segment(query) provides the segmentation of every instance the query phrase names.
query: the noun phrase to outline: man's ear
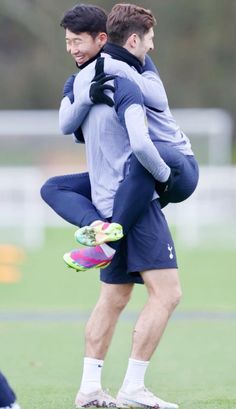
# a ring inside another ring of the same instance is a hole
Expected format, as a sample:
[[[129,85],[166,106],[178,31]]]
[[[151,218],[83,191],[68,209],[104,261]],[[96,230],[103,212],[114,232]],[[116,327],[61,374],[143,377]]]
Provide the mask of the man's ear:
[[[136,48],[137,44],[137,35],[136,33],[132,33],[128,38],[126,42],[126,44],[130,50],[131,49]]]
[[[102,48],[107,41],[107,34],[104,32],[102,32],[98,34],[98,38],[99,44],[101,47]]]

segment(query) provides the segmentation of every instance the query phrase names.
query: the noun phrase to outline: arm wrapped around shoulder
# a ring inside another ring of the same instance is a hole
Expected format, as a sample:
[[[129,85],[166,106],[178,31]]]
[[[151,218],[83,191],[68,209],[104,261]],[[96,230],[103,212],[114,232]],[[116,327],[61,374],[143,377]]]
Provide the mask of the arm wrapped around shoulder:
[[[115,87],[106,83],[109,81],[114,80],[115,76],[111,75],[107,75],[103,73],[93,79],[93,81],[91,84],[89,94],[91,101],[95,104],[100,104],[102,103],[112,107],[114,106],[114,102],[112,98],[107,95],[105,91],[109,90],[113,92],[115,91]]]
[[[72,74],[66,81],[63,88],[63,97],[67,97],[66,96],[70,99],[71,104],[72,103],[74,102],[74,96],[73,87],[74,81],[76,77],[76,74]]]

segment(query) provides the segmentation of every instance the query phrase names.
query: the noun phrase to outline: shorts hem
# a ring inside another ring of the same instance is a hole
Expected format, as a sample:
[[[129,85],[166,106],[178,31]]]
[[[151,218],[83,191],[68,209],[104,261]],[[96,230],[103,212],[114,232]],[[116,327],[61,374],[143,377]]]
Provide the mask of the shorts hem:
[[[164,269],[178,269],[178,267],[177,263],[162,263],[164,264],[154,265],[133,266],[129,268],[128,269],[128,274],[131,274],[139,272],[139,273],[142,272],[149,270]]]
[[[141,284],[141,285],[145,283],[143,281],[140,275],[140,279],[135,278],[132,280],[133,279],[127,280],[113,280],[105,279],[101,277],[100,276],[100,281],[105,283],[107,284],[111,284],[112,286],[112,284],[116,285],[123,284]]]

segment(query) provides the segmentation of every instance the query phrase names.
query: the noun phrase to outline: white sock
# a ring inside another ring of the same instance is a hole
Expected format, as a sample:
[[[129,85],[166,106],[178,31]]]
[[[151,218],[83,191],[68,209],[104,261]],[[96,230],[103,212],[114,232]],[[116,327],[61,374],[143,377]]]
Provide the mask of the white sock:
[[[104,252],[107,257],[109,257],[114,256],[114,255],[116,251],[116,250],[111,247],[106,243],[101,244],[100,246]]]
[[[114,255],[116,251],[116,250],[109,246],[108,244],[104,243],[100,245],[100,246],[104,252],[107,257],[109,257],[114,256]],[[103,223],[103,221],[99,220],[97,220],[93,222],[92,221],[91,226],[93,226],[95,224],[99,223]]]
[[[96,220],[90,224],[90,226],[97,225],[95,224],[101,223],[105,223],[101,220]]]
[[[104,252],[107,257],[109,257],[114,256],[114,255],[116,251],[116,250],[109,246],[108,244],[104,243],[100,245],[100,246]],[[103,221],[99,220],[97,220],[92,223],[91,224],[92,227],[93,225],[99,223],[103,223]]]
[[[17,402],[15,402],[11,407],[11,409],[21,409]]]
[[[127,370],[122,387],[121,389],[126,391],[128,393],[134,391],[139,388],[144,387],[144,379],[147,367],[148,367],[149,363],[149,361],[145,361],[137,360],[130,358],[129,361]]]
[[[88,394],[97,390],[101,389],[101,376],[103,364],[103,362],[105,361],[92,358],[85,357],[84,359],[84,363],[82,379],[80,387],[80,391],[83,393]]]

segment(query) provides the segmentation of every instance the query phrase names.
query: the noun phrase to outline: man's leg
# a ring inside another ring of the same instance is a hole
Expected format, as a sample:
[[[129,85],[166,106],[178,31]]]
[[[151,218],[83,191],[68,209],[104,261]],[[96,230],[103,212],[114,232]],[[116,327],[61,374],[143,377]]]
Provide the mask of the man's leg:
[[[117,321],[122,311],[128,303],[133,287],[133,283],[125,284],[112,284],[102,283],[101,291],[99,299],[91,315],[87,324],[85,333],[86,347],[85,352],[87,357],[88,356],[99,359],[104,359],[111,341]]]
[[[173,311],[179,302],[181,295],[181,290],[178,273],[178,269],[164,269],[162,270],[153,270],[144,272],[141,274],[148,292],[148,300],[135,326],[133,336],[133,345],[132,347],[131,358],[139,360],[147,361],[150,359],[158,344],[164,331],[168,321]]]
[[[90,317],[86,326],[85,337],[85,353],[83,373],[81,384],[75,401],[76,407],[95,406],[101,407],[105,406],[115,406],[115,400],[102,390],[101,381],[101,377],[103,362],[110,344],[115,328],[118,319],[122,311],[128,303],[133,287],[133,283],[125,284],[112,284],[102,283],[101,291],[99,299]]]
[[[0,372],[0,409],[5,409],[9,408],[16,409],[20,409],[20,407],[17,403],[16,400],[16,396],[14,392],[7,381],[7,380],[4,375]]]
[[[178,405],[168,402],[163,401],[145,388],[145,374],[149,361],[159,342],[167,324],[169,318],[175,307],[179,301],[181,293],[177,267],[177,262],[174,244],[166,219],[161,209],[159,201],[153,201],[150,205],[148,210],[145,214],[136,224],[130,232],[127,238],[128,246],[127,257],[128,271],[133,273],[138,271],[142,272],[141,276],[147,289],[148,297],[146,304],[138,319],[134,329],[132,351],[124,381],[117,397],[118,406],[126,405],[139,407],[146,406],[172,409],[176,409]]]
[[[90,225],[96,226],[97,231],[96,235],[101,239],[101,235],[105,237],[104,241],[111,241],[120,239],[123,235],[122,226],[116,223],[108,223],[103,221],[105,221],[92,203],[90,182],[88,173],[81,173],[79,174],[74,174],[58,176],[53,177],[47,180],[42,187],[40,192],[43,199],[57,214],[70,223],[78,227]],[[94,235],[86,226],[85,231],[93,246]],[[86,255],[83,250],[81,250],[82,256],[80,270],[84,270]],[[108,256],[115,254],[115,250],[110,249]],[[71,257],[68,264],[73,267],[73,257]]]
[[[41,188],[41,195],[43,199],[57,214],[70,223],[76,226],[83,226],[91,223],[95,220],[101,219],[101,216],[95,207],[93,206],[91,196],[91,187],[88,173],[81,173],[79,174],[74,174],[58,176],[53,177],[47,180]]]
[[[141,407],[144,405],[152,407],[159,407],[163,409],[177,409],[178,405],[164,401],[154,395],[145,388],[144,380],[149,361],[158,345],[170,317],[175,308],[179,302],[181,295],[181,289],[177,269],[164,269],[160,270],[152,270],[141,273],[148,292],[148,300],[136,323],[133,334],[133,342],[131,355],[123,384],[117,396],[117,406],[121,407],[125,406],[130,407],[134,406]]]

